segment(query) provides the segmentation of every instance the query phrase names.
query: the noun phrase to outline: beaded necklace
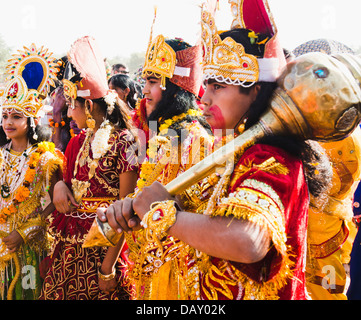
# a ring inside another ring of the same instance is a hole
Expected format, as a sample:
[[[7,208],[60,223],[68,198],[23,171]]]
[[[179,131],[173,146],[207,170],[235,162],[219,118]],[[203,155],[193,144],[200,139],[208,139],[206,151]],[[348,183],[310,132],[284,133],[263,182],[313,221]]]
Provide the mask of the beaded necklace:
[[[21,169],[17,174],[19,175],[17,179],[11,182],[8,191],[5,186],[5,177],[1,176],[1,194],[2,198],[0,202],[4,203],[13,193],[12,200],[6,203],[6,204],[0,212],[0,224],[5,223],[9,217],[17,213],[21,204],[31,196],[30,185],[34,181],[36,174],[36,169],[40,160],[41,155],[47,151],[54,151],[55,145],[49,142],[41,142],[36,147],[30,146],[18,157],[22,157],[20,165]],[[7,161],[5,158],[2,167],[8,166]],[[10,154],[10,144],[5,150],[6,152]]]
[[[21,183],[21,178],[24,174],[26,170],[27,165],[26,161],[31,150],[34,146],[29,146],[22,152],[16,152],[11,149],[11,142],[4,148],[4,159],[1,171],[2,174],[0,180],[1,185],[0,189],[1,197],[5,199],[9,198],[12,193],[18,188]]]

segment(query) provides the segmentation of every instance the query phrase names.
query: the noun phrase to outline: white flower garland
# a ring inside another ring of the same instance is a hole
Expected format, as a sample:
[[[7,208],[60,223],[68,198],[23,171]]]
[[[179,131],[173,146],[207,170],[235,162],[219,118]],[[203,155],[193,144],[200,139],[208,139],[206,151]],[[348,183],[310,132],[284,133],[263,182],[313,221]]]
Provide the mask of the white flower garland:
[[[118,97],[118,96],[117,92],[113,90],[109,90],[107,94],[107,95],[104,96],[104,99],[108,106],[107,108],[107,112],[109,115],[112,114],[113,110],[114,110],[116,101]]]
[[[97,130],[95,134],[94,139],[91,144],[91,147],[94,159],[98,159],[106,153],[110,147],[108,143],[112,129],[112,125],[110,124],[109,120],[104,120],[99,129]]]

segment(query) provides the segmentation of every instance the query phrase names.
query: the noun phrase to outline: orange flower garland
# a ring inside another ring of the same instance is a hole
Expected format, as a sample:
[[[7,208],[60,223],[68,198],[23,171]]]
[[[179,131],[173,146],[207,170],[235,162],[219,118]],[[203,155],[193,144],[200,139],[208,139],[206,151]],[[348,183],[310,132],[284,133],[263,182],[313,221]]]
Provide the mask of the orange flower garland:
[[[36,152],[32,153],[29,158],[27,171],[26,171],[22,185],[18,187],[14,195],[12,202],[8,206],[1,210],[0,215],[0,225],[6,222],[9,216],[17,213],[20,205],[31,195],[29,188],[30,185],[34,180],[36,176],[36,172],[35,168],[36,168],[40,159],[41,154],[45,153],[47,151],[54,152],[56,146],[52,143],[46,142],[42,142],[38,144]]]

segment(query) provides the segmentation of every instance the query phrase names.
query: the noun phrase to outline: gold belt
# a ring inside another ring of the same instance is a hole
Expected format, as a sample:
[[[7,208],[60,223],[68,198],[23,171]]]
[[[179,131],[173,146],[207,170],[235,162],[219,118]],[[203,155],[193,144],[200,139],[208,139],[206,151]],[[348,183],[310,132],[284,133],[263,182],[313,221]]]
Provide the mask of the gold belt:
[[[312,257],[318,259],[327,257],[338,250],[343,243],[344,243],[348,236],[349,232],[345,224],[344,222],[341,228],[337,234],[328,240],[320,244],[310,244],[309,246],[310,252]]]
[[[110,204],[111,204],[119,198],[116,197],[95,197],[91,198],[82,198],[79,208],[77,208],[77,211],[81,212],[90,213],[94,213],[99,208],[108,208]]]

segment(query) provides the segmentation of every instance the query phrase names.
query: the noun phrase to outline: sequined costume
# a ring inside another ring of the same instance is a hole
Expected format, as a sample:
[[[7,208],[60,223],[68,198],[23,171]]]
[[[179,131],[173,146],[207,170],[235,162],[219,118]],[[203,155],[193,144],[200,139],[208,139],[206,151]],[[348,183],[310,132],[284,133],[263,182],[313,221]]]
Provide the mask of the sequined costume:
[[[160,250],[156,243],[147,240],[143,229],[130,235],[126,233],[126,241],[130,251],[129,258],[131,261],[129,273],[130,280],[134,285],[132,299],[172,299],[185,298],[183,287],[183,277],[181,268],[187,267],[183,263],[183,259],[185,244],[171,237],[167,237],[162,242],[162,246],[164,250]],[[157,146],[152,154],[148,147],[148,159],[142,164],[136,192],[158,180],[164,185],[171,181],[177,176],[202,159],[211,152],[212,144],[212,139],[197,120],[187,121],[183,118],[173,123],[179,128],[183,129],[183,141],[179,142],[179,137],[168,137],[159,135],[153,138],[149,145]]]
[[[188,297],[194,299],[305,299],[305,290],[304,267],[307,222],[308,192],[301,161],[279,148],[260,144],[256,144],[245,151],[240,157],[228,182],[223,184],[223,194],[210,215],[215,216],[232,216],[237,219],[245,219],[255,223],[268,230],[272,243],[268,253],[262,260],[256,263],[248,264],[238,263],[212,257],[188,247],[188,277],[186,285]],[[200,185],[198,193],[202,195],[197,202],[194,193],[197,189],[187,191],[195,204],[199,206],[196,211],[201,214],[205,212],[209,199],[219,180],[215,174],[207,179]]]
[[[99,299],[126,299],[130,296],[126,290],[124,261],[121,257],[116,264],[118,279],[118,289],[110,295],[100,292],[98,284],[98,269],[107,250],[102,247],[82,248],[82,244],[94,219],[96,207],[106,207],[119,197],[119,174],[128,171],[136,171],[138,167],[136,159],[131,157],[130,147],[132,143],[127,131],[115,130],[109,140],[110,149],[100,160],[94,176],[90,181],[90,186],[82,200],[79,208],[66,214],[62,214],[56,211],[51,218],[52,222],[49,231],[54,237],[55,241],[49,264],[51,266],[45,277],[41,299],[52,299],[61,300],[84,299],[90,300]],[[71,180],[74,174],[76,158],[80,151],[84,157],[93,158],[91,148],[86,148],[89,143],[85,138],[85,134],[81,133],[70,141],[65,153],[67,164],[64,180],[71,188]],[[87,181],[90,168],[86,161],[83,166],[79,165],[76,177],[79,181]],[[81,150],[84,143],[85,147]]]

